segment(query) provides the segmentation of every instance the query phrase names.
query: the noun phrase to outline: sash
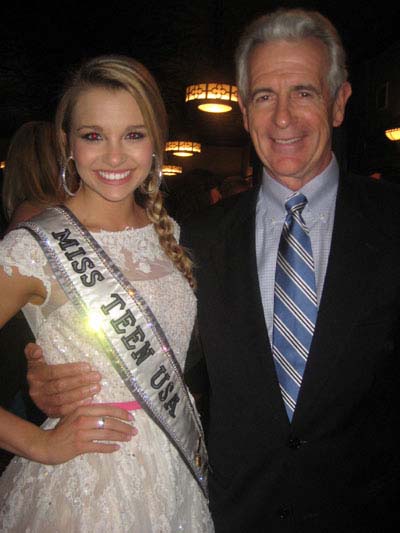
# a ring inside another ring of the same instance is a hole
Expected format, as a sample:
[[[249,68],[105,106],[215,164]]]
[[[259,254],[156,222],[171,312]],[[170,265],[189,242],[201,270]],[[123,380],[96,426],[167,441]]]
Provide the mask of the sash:
[[[39,243],[59,283],[84,320],[95,318],[99,324],[91,333],[96,334],[108,358],[131,393],[157,425],[161,428],[175,448],[207,498],[207,455],[201,423],[189,397],[180,366],[162,330],[150,308],[89,232],[80,223],[67,207],[47,208],[43,213],[27,221],[20,223],[17,227],[29,230]]]

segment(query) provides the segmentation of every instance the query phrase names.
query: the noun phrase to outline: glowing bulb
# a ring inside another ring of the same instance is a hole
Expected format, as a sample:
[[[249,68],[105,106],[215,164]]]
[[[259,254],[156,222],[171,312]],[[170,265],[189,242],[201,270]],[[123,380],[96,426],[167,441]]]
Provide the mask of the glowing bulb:
[[[203,111],[213,113],[223,113],[228,112],[232,110],[232,106],[224,104],[216,103],[209,103],[205,104],[202,104],[198,105],[198,108]]]

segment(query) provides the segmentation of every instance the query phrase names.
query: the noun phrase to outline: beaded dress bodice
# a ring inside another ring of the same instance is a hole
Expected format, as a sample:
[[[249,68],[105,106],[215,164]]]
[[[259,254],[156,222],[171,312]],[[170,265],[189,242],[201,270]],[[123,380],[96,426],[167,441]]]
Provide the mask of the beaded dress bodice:
[[[119,451],[111,454],[85,454],[61,465],[53,466],[42,465],[20,458],[14,458],[0,480],[0,531],[19,533],[23,531],[49,533],[61,532],[94,533],[174,533],[178,531],[194,533],[213,532],[213,527],[206,500],[177,451],[162,431],[142,409],[133,412],[138,433],[130,442],[122,443]],[[18,270],[20,274],[40,278],[48,295],[42,305],[26,305],[23,310],[37,341],[43,348],[46,360],[50,363],[62,363],[86,360],[102,374],[102,390],[94,399],[95,402],[126,402],[134,399],[102,351],[88,324],[84,323],[56,280],[39,245],[26,229],[11,231],[0,243],[0,265],[9,276]],[[194,294],[186,280],[161,249],[153,225],[137,229],[128,229],[118,232],[105,232],[93,233],[94,237],[146,301],[162,328],[179,362],[183,368],[195,318],[196,302]],[[44,424],[45,429],[54,427],[58,420],[48,419]],[[174,224],[177,238],[180,229]]]

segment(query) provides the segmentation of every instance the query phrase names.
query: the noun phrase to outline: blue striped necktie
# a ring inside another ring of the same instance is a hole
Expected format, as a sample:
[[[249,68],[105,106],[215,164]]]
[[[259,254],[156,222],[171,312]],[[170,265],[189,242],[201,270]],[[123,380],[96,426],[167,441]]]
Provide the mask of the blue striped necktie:
[[[292,420],[313,335],[318,309],[316,290],[314,263],[309,235],[301,213],[307,202],[306,196],[298,192],[285,203],[287,214],[283,228],[279,246],[275,277],[273,331],[273,355],[282,395],[289,419]]]

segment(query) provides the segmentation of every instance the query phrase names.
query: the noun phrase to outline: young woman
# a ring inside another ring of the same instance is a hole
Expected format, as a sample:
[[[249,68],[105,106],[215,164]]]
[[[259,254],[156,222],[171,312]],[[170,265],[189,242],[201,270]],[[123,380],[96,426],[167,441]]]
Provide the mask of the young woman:
[[[134,412],[137,435],[112,454],[84,454],[64,464],[50,467],[18,458],[10,465],[0,481],[1,504],[0,529],[6,531],[146,532],[213,532],[206,496],[206,457],[201,427],[191,398],[183,382],[180,368],[184,362],[195,317],[194,283],[190,261],[177,242],[179,229],[164,210],[158,185],[166,132],[166,113],[157,87],[149,72],[139,63],[126,57],[104,56],[89,61],[74,75],[58,106],[56,124],[63,166],[61,177],[69,198],[63,207],[47,210],[24,228],[10,232],[1,244],[0,290],[6,297],[0,309],[0,318],[3,323],[22,306],[49,362],[60,363],[85,359],[103,375],[102,389],[92,409],[121,408]],[[98,417],[92,434],[93,444],[109,440],[103,432],[117,422],[107,413]],[[51,429],[58,421],[48,419],[44,426]]]

